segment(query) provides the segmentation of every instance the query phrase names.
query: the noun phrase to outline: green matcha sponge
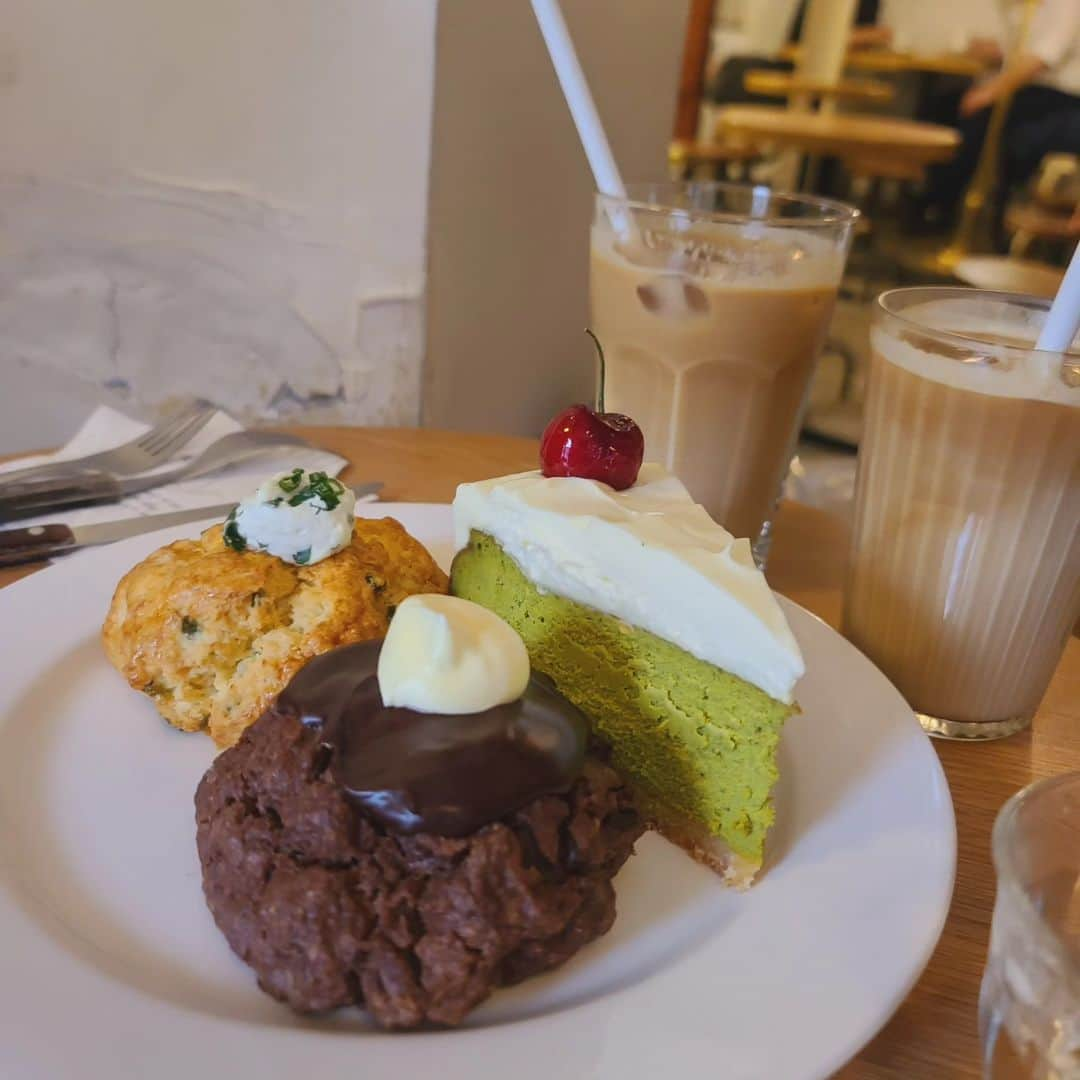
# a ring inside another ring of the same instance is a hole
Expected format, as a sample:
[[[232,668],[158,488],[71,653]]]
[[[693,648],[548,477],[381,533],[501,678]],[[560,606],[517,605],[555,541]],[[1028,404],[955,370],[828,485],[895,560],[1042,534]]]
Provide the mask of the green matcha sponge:
[[[751,871],[761,865],[765,836],[775,817],[770,792],[777,777],[776,754],[783,723],[795,708],[775,700],[751,684],[693,656],[662,638],[568,599],[539,591],[491,536],[473,530],[468,546],[457,554],[451,570],[451,593],[484,605],[505,619],[523,637],[533,668],[551,677],[560,691],[589,717],[599,735],[611,745],[613,766],[630,780],[646,813],[675,838],[686,832],[722,841]]]

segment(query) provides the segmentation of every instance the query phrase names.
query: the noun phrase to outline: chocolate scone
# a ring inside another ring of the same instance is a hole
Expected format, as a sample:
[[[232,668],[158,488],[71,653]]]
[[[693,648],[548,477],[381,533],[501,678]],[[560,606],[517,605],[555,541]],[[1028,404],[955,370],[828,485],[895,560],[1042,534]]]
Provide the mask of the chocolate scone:
[[[328,745],[324,726],[284,699],[268,711],[206,773],[196,793],[197,838],[207,904],[234,951],[255,970],[262,989],[303,1013],[355,1004],[367,1009],[381,1026],[456,1025],[495,989],[557,966],[610,927],[616,914],[612,880],[644,830],[627,790],[613,770],[590,753],[568,790],[539,796],[513,812],[464,836],[394,830],[361,809],[334,775],[332,761],[341,748]]]

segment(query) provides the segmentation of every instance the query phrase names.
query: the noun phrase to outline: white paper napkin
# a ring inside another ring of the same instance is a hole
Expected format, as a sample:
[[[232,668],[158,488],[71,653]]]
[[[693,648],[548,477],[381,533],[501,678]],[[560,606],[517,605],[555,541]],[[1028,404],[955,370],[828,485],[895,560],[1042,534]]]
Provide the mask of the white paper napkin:
[[[18,519],[19,526],[59,521],[69,525],[75,525],[137,517],[240,500],[251,493],[270,475],[296,467],[337,475],[347,464],[346,460],[327,451],[301,446],[268,447],[265,452],[209,475],[153,489],[117,502],[87,507],[54,510],[35,518]],[[99,406],[66,445],[54,454],[23,458],[0,465],[0,472],[51,461],[69,460],[125,443],[146,430],[148,426],[106,406]],[[243,429],[242,425],[220,410],[167,468],[173,468],[194,457],[220,437]]]

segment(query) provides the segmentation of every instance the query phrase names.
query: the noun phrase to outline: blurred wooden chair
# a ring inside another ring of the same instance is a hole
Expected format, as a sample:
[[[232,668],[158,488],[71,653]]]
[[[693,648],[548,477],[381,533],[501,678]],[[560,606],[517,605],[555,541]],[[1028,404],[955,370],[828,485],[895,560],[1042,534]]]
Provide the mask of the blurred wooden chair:
[[[895,96],[895,88],[887,82],[873,79],[844,78],[834,82],[803,77],[795,73],[759,68],[746,71],[743,81],[744,88],[750,94],[772,97],[787,98],[803,97],[849,103],[881,105],[891,102]]]
[[[847,70],[879,74],[915,73],[956,75],[964,77],[976,77],[985,70],[985,63],[969,54],[956,52],[926,53],[903,52],[887,48],[851,48],[845,55],[844,66]],[[796,43],[783,47],[779,54],[780,58],[798,63],[802,53],[801,46]]]
[[[925,165],[919,161],[892,153],[870,152],[860,150],[845,156],[843,160],[848,172],[854,180],[888,180],[918,182],[924,178],[926,169]]]
[[[1044,257],[1049,255],[1053,261],[1067,261],[1076,240],[1076,231],[1073,222],[1080,200],[1080,155],[1052,152],[1044,157],[1033,180],[1029,183],[1027,195],[1007,205],[1003,222],[1006,233],[1010,236],[1009,251],[1012,256],[1027,257],[1033,247],[1037,246]]]
[[[1073,211],[1048,208],[1032,203],[1021,203],[1008,206],[1004,219],[1005,232],[1010,236],[1009,249],[1010,255],[1020,258],[1027,256],[1031,248],[1038,242],[1046,242],[1055,247],[1067,247],[1075,237],[1069,228]]]
[[[704,169],[709,171],[713,179],[736,180],[745,178],[747,165],[761,156],[760,150],[750,142],[720,141],[709,142],[686,138],[676,138],[669,143],[668,156],[669,172],[673,180],[684,180],[692,178]]]

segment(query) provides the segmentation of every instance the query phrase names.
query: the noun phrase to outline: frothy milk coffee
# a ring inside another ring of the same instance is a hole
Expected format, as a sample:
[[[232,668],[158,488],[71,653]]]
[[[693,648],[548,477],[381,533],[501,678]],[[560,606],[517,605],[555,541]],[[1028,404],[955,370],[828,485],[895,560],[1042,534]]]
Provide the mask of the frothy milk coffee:
[[[1080,362],[1030,351],[1035,330],[1027,325],[1032,312],[998,301],[933,301],[908,307],[899,319],[886,316],[876,323],[858,477],[852,554],[845,603],[845,634],[891,678],[932,731],[940,720],[943,733],[977,735],[979,724],[997,725],[994,735],[1027,724],[1037,707],[1080,610]],[[980,339],[971,343],[918,330],[920,325]]]
[[[647,459],[659,461],[676,474],[716,520],[737,536],[755,537],[770,514],[789,462],[808,385],[832,312],[847,246],[801,229],[695,221],[682,230],[644,226],[629,239],[619,239],[605,216],[598,215],[592,233],[591,292],[592,327],[604,347],[606,362],[606,408],[633,416],[645,432]]]

